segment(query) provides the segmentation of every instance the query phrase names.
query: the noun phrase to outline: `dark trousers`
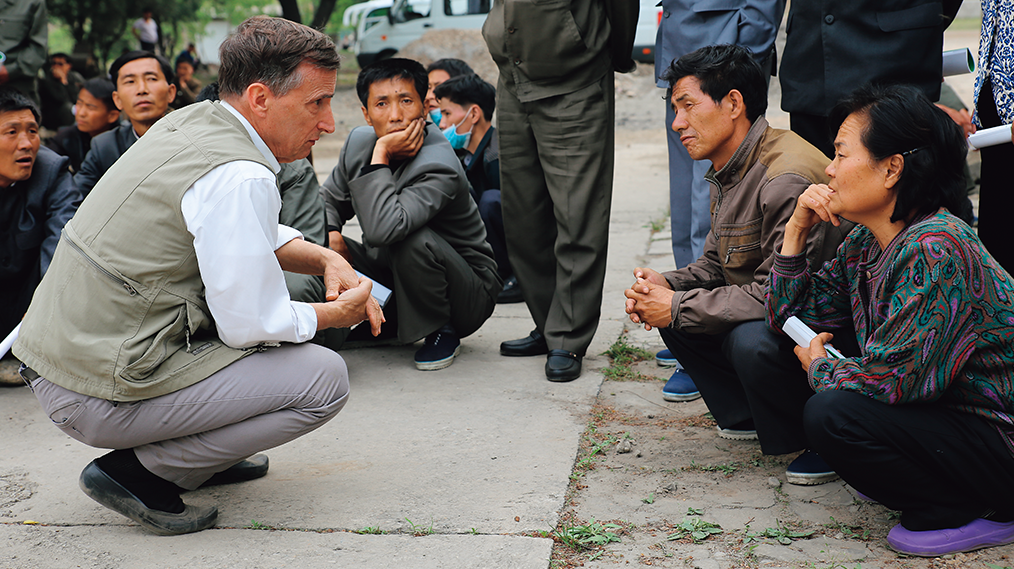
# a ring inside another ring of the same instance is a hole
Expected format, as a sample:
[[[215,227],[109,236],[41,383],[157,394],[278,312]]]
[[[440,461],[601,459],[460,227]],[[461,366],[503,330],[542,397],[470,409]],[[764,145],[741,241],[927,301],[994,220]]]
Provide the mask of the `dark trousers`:
[[[398,339],[403,343],[413,343],[449,323],[460,337],[466,337],[476,331],[492,314],[502,283],[494,271],[475,271],[467,262],[445,239],[428,227],[423,227],[397,243],[378,248],[367,246],[350,239],[345,239],[355,267],[361,272],[392,289],[397,306]]]
[[[833,390],[815,394],[805,406],[804,423],[809,444],[843,479],[859,491],[889,508],[902,511],[901,523],[909,530],[918,531],[959,527],[975,519],[994,513],[993,520],[1008,521],[1014,519],[1014,457],[996,428],[986,420],[974,415],[947,409],[938,404],[914,405],[888,405],[854,392]]]
[[[574,92],[523,103],[501,84],[497,91],[497,100],[503,217],[510,220],[505,226],[508,254],[536,328],[545,335],[549,349],[562,349],[584,356],[598,326],[604,286],[613,177],[614,151],[614,75],[610,70],[599,81]]]
[[[491,245],[497,265],[500,277],[505,280],[514,273],[508,256],[504,226],[500,190],[488,189],[483,192],[477,201],[479,213],[486,229],[486,240]]]
[[[787,337],[772,332],[763,320],[745,322],[725,333],[715,335],[692,334],[669,328],[659,328],[662,339],[694,381],[713,416],[721,427],[726,428],[753,417],[763,453],[773,455],[790,453],[807,447],[802,422],[804,404],[814,394],[807,381],[807,375],[792,350],[794,342]]]
[[[829,158],[834,158],[834,148],[833,143],[836,133],[830,133],[828,117],[824,116],[793,112],[790,116],[790,129],[799,135],[823,153]]]
[[[1014,161],[1014,144],[1005,143],[980,149],[981,163],[978,236],[991,254],[1008,273],[1014,271],[1014,249],[1011,245],[1010,232],[1010,214],[1014,209],[1014,192],[1011,191],[1010,168]],[[984,128],[999,126],[1001,122],[996,109],[990,80],[986,80],[981,88],[978,103],[978,116]]]

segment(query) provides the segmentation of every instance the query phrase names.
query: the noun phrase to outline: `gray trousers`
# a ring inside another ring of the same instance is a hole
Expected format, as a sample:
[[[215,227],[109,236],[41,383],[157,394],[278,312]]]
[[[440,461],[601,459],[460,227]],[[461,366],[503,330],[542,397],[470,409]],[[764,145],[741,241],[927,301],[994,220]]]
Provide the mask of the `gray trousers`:
[[[384,247],[371,247],[350,239],[346,241],[356,269],[393,290],[396,304],[396,319],[399,341],[408,344],[423,338],[447,324],[453,326],[459,337],[466,337],[482,326],[494,310],[497,296],[502,286],[495,271],[476,272],[460,254],[441,236],[425,225],[400,241]]]
[[[331,350],[312,344],[288,344],[247,356],[198,383],[170,394],[142,401],[119,403],[82,395],[39,378],[32,382],[32,388],[43,409],[57,427],[74,439],[93,447],[116,449],[132,448],[143,466],[156,475],[186,489],[195,489],[213,475],[256,453],[291,441],[319,427],[335,416],[347,402],[349,390],[347,369],[344,360]]]
[[[549,349],[561,349],[584,355],[597,329],[603,293],[613,178],[614,154],[614,74],[608,71],[601,80],[575,92],[524,103],[501,86],[497,91],[498,101],[502,207],[509,258],[537,329],[545,335]]]
[[[702,255],[706,238],[710,228],[710,196],[711,184],[705,180],[705,175],[711,166],[711,162],[706,160],[698,161],[693,160],[681,142],[678,134],[671,129],[675,116],[669,101],[665,101],[666,109],[666,125],[669,165],[670,213],[672,249],[676,268],[682,268],[695,261]]]

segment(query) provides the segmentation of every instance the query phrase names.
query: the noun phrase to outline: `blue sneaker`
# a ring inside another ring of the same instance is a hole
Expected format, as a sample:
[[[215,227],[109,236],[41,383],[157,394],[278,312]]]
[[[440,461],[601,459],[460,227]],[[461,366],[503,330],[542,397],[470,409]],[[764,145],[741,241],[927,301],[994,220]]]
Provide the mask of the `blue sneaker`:
[[[830,467],[815,451],[806,450],[791,462],[786,471],[787,482],[798,485],[817,485],[832,481],[839,477]]]
[[[445,325],[435,332],[426,337],[424,346],[415,353],[415,362],[417,369],[424,371],[432,371],[442,369],[451,365],[460,348],[460,341],[454,329],[449,325]]]
[[[682,367],[678,360],[674,356],[669,349],[664,349],[656,353],[655,360],[657,365],[663,367]]]
[[[677,368],[667,382],[663,389],[663,400],[671,402],[683,402],[696,400],[702,396],[690,376],[681,368]]]

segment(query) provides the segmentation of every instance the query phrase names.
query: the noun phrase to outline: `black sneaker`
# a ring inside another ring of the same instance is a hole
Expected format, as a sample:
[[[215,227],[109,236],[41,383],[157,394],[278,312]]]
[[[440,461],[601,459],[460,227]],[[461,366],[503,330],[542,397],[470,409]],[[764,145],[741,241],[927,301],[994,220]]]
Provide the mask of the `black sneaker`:
[[[435,332],[426,337],[424,346],[415,353],[415,361],[417,369],[424,371],[431,371],[443,369],[451,365],[460,350],[460,341],[454,329],[449,325],[445,325]]]

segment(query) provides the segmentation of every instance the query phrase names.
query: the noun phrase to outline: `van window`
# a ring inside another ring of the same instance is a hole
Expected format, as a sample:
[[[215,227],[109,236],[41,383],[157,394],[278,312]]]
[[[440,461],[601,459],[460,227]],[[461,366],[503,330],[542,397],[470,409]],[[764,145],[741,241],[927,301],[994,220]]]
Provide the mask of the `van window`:
[[[444,5],[444,14],[448,16],[457,16],[483,14],[489,13],[491,0],[442,0]]]
[[[416,19],[428,17],[430,13],[430,2],[426,0],[420,1],[397,1],[393,7],[393,20],[396,22],[405,22]]]

